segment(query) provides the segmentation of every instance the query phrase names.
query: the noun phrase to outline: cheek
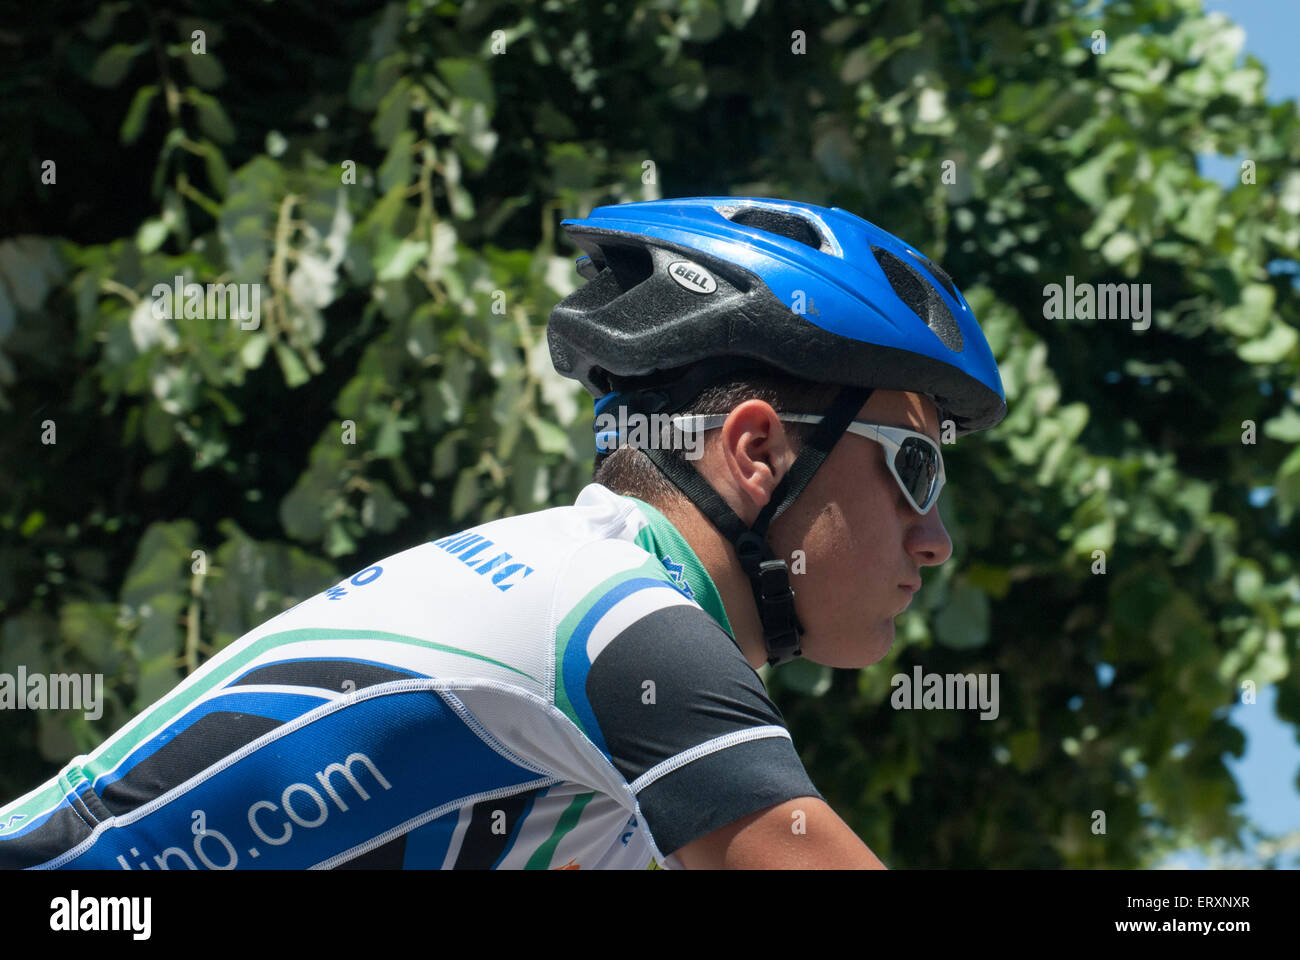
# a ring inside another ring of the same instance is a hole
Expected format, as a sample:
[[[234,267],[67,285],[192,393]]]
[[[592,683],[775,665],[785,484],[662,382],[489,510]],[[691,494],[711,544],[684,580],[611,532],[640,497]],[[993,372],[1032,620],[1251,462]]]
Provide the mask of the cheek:
[[[804,583],[805,595],[814,595],[815,616],[831,615],[838,609],[853,617],[862,615],[854,607],[879,601],[883,592],[894,589],[894,582],[885,583],[898,571],[897,556],[901,553],[902,529],[898,514],[901,493],[876,449],[869,449],[860,456],[835,464],[827,463],[804,492],[797,504],[782,519],[781,542],[772,543],[791,562],[793,550],[804,550],[806,571],[812,578]],[[791,584],[798,591],[800,577],[794,577]]]
[[[845,506],[845,531],[853,554],[860,558],[860,562],[872,562],[884,556],[898,552],[902,531],[899,515],[900,506],[904,505],[902,492],[882,464],[876,464],[873,469],[865,472],[864,482],[860,485],[861,495]]]
[[[831,604],[847,612],[859,602],[876,600],[886,587],[885,581],[897,571],[896,555],[900,552],[901,534],[896,508],[891,499],[891,489],[880,486],[879,478],[868,476],[858,487],[852,500],[826,503],[811,524],[806,546],[809,574],[816,568],[824,573],[814,582],[819,603]]]

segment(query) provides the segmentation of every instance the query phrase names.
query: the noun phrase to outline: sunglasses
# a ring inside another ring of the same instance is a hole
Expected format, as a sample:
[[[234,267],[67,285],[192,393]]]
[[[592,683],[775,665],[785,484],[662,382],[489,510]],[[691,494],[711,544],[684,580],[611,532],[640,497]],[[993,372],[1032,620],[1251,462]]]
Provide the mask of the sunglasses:
[[[919,514],[924,515],[933,507],[946,480],[942,456],[938,445],[928,436],[895,426],[852,421],[845,431],[874,441],[880,445],[889,471],[911,505]],[[679,415],[672,418],[675,428],[683,430],[707,430],[721,427],[729,414],[705,414],[701,415]],[[814,424],[825,419],[820,415],[780,413],[778,417],[781,421]]]

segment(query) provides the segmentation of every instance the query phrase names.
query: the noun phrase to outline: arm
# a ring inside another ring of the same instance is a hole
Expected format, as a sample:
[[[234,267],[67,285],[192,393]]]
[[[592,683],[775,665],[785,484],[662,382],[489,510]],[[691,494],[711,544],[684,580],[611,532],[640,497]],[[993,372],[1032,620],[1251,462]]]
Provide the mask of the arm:
[[[815,797],[800,797],[750,814],[687,844],[675,852],[676,858],[688,869],[887,869],[827,803]]]
[[[584,684],[590,709],[612,762],[633,788],[646,825],[659,852],[686,867],[881,867],[880,863],[821,797],[802,764],[779,710],[768,697],[762,681],[729,635],[697,605],[657,587],[643,587],[651,610],[623,627],[593,659]],[[620,602],[629,606],[638,595],[634,593]]]

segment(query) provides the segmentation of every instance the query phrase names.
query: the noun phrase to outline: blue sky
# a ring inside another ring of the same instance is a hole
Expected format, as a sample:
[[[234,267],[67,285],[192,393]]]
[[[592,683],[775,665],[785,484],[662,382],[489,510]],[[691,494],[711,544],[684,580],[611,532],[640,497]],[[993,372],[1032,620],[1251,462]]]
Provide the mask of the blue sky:
[[[1292,727],[1277,718],[1275,688],[1262,689],[1257,705],[1237,705],[1232,712],[1233,723],[1245,732],[1247,743],[1242,759],[1227,758],[1245,801],[1244,812],[1264,833],[1283,834],[1300,830],[1300,795],[1295,784],[1300,767],[1300,749]],[[1268,73],[1267,90],[1269,101],[1300,100],[1300,61],[1294,44],[1300,33],[1300,3],[1295,0],[1205,0],[1205,10],[1222,12],[1246,30],[1245,51],[1261,60]],[[1239,164],[1230,159],[1204,155],[1200,164],[1202,175],[1232,186],[1239,182]],[[1164,865],[1168,867],[1205,867],[1208,861],[1199,852],[1190,851],[1173,856]],[[1281,865],[1300,866],[1300,856],[1293,852]]]

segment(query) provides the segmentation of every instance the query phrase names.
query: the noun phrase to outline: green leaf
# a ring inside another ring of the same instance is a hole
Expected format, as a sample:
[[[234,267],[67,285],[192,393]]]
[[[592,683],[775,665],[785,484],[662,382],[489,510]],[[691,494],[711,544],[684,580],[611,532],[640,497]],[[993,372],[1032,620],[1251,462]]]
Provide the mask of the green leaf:
[[[158,658],[141,664],[136,683],[136,696],[130,709],[135,712],[140,712],[157,701],[174,688],[181,678],[175,664],[175,654],[169,653]]]
[[[465,469],[460,473],[453,491],[450,507],[450,514],[453,522],[461,522],[479,502],[480,488],[480,479],[475,469]]]
[[[383,98],[372,125],[376,143],[381,147],[387,148],[402,130],[407,128],[411,106],[411,78],[402,76]]]
[[[210,53],[199,54],[188,51],[180,56],[193,82],[205,90],[215,89],[225,82],[226,74],[218,58]]]
[[[443,78],[454,96],[484,103],[491,109],[495,99],[491,76],[483,61],[479,59],[459,58],[441,59],[437,65],[438,72]]]
[[[324,544],[326,553],[330,556],[337,557],[346,555],[355,552],[356,548],[355,540],[351,537],[341,522],[330,523]]]
[[[200,128],[209,138],[218,143],[229,143],[234,141],[236,133],[223,108],[215,98],[200,91],[194,87],[187,87],[184,96],[196,109]]]
[[[130,0],[118,0],[118,2],[104,2],[99,4],[92,18],[81,24],[81,31],[93,40],[103,40],[111,30],[114,22],[119,14],[132,6]]]
[[[1101,252],[1104,259],[1111,264],[1121,264],[1140,249],[1136,238],[1130,233],[1126,231],[1121,231],[1114,234],[1102,245]]]
[[[1300,443],[1300,413],[1294,406],[1287,406],[1278,416],[1266,422],[1263,427],[1263,433],[1270,438],[1289,443]]]
[[[64,605],[59,612],[61,633],[72,641],[80,654],[96,667],[113,667],[120,657],[114,649],[115,627],[117,612],[114,604],[73,601]]]
[[[558,426],[529,412],[526,418],[528,424],[540,451],[545,454],[565,455],[571,452],[570,442],[567,433]]]
[[[394,243],[390,238],[386,238],[389,242],[384,244],[376,257],[374,265],[376,269],[378,281],[400,280],[406,277],[429,251],[429,245],[426,241],[404,240]]]
[[[172,522],[155,522],[146,529],[136,546],[133,560],[125,575],[119,596],[121,603],[138,608],[148,604],[152,606],[157,597],[174,594],[186,588],[191,551],[197,546],[197,527],[192,521],[183,520]]]
[[[326,506],[334,497],[329,485],[333,478],[327,463],[314,463],[280,503],[279,512],[280,521],[289,537],[303,543],[315,543],[321,540],[326,530]]]
[[[120,131],[120,140],[124,145],[135,143],[143,129],[144,122],[149,108],[159,91],[159,87],[155,85],[146,85],[136,91]]]
[[[965,579],[971,585],[980,589],[997,599],[1002,599],[1008,591],[1011,583],[1009,570],[976,562],[968,565],[965,570]]]
[[[166,239],[169,233],[169,228],[163,220],[158,218],[152,218],[145,221],[140,227],[136,235],[136,243],[142,253],[149,254],[157,250]]]
[[[1222,310],[1220,314],[1220,321],[1225,329],[1241,337],[1258,337],[1268,329],[1276,298],[1276,290],[1268,283],[1251,283],[1242,288],[1239,303]]]
[[[1199,191],[1189,203],[1182,217],[1175,222],[1175,226],[1181,234],[1206,245],[1213,239],[1216,228],[1216,216],[1221,190],[1216,185]]]
[[[1037,729],[1031,728],[1025,730],[1017,731],[1008,738],[1008,747],[1011,757],[1011,761],[1019,772],[1027,774],[1037,763],[1039,748],[1039,734]]]
[[[19,534],[25,538],[30,538],[44,526],[46,518],[44,513],[39,510],[34,510],[28,516],[19,529]]]
[[[548,144],[548,161],[557,187],[579,190],[585,190],[594,185],[597,175],[596,159],[588,149],[577,143]]]
[[[415,132],[410,130],[403,130],[394,139],[383,162],[378,171],[378,178],[381,192],[386,194],[396,187],[406,187],[410,182],[413,169],[412,151],[415,141]]]
[[[1068,172],[1065,178],[1067,183],[1075,193],[1095,208],[1101,208],[1112,196],[1106,185],[1107,176],[1117,157],[1132,148],[1127,143],[1111,143],[1096,156]]]
[[[275,354],[285,378],[286,385],[291,389],[295,388],[305,383],[310,379],[310,375],[298,353],[282,341],[277,341],[274,348]]]
[[[830,667],[815,663],[806,659],[800,658],[781,667],[779,675],[781,684],[806,695],[819,698],[830,689],[832,682],[832,671]]]
[[[364,526],[382,533],[391,533],[410,512],[393,494],[387,484],[379,480],[373,480],[371,484],[371,489],[362,506],[361,517]]]
[[[458,464],[457,455],[459,442],[463,437],[463,431],[451,431],[444,435],[435,446],[431,468],[432,475],[437,479],[443,479],[450,476],[457,471]]]
[[[948,602],[935,618],[934,625],[937,638],[942,645],[957,649],[967,649],[981,647],[988,641],[990,610],[988,595],[977,587],[964,583],[958,583],[949,591]]]
[[[0,273],[5,279],[18,307],[24,311],[33,312],[41,308],[49,291],[49,281],[52,271],[49,259],[49,241],[43,238],[27,236],[0,240]]]
[[[1266,335],[1257,339],[1238,344],[1236,350],[1237,354],[1244,360],[1251,363],[1265,364],[1281,362],[1295,347],[1300,336],[1294,328],[1278,319],[1273,322]]]
[[[179,625],[179,616],[186,600],[176,588],[150,595],[140,610],[140,626],[132,642],[133,651],[140,660],[145,661],[176,654],[180,648],[181,631]]]
[[[223,197],[227,195],[229,178],[229,169],[224,156],[216,145],[207,140],[202,140],[199,145],[202,151],[206,170],[210,183],[219,196]]]
[[[1116,524],[1113,516],[1107,518],[1079,532],[1074,539],[1073,548],[1076,553],[1086,557],[1090,557],[1095,550],[1111,551],[1114,546],[1116,531]]]
[[[733,27],[742,29],[752,17],[758,8],[760,0],[724,0],[726,17]]]
[[[400,457],[403,449],[402,422],[398,418],[389,416],[383,423],[380,428],[373,451],[375,456],[381,458],[391,458]]]
[[[90,82],[100,87],[112,87],[118,85],[125,76],[136,56],[149,47],[147,43],[129,44],[119,43],[113,45],[98,56],[89,74]]]

